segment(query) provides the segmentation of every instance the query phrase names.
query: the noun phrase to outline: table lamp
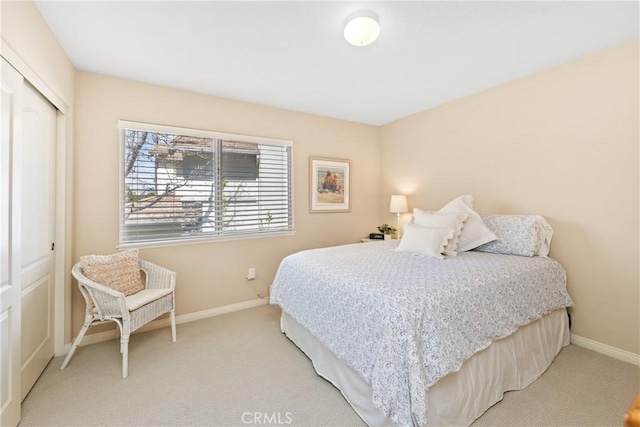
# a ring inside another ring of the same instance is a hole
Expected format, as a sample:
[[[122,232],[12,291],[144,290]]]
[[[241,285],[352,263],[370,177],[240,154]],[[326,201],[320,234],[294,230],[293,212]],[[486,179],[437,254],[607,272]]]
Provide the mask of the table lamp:
[[[408,212],[407,196],[403,195],[392,195],[391,198],[389,210],[392,213],[397,213],[397,226],[398,240],[401,236],[400,231],[400,213],[404,213]]]

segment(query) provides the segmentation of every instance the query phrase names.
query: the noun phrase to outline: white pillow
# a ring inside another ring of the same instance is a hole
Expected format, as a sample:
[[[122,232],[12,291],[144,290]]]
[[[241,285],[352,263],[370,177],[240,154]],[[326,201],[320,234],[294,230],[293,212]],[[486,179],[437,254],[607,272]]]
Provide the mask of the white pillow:
[[[456,256],[459,242],[459,238],[463,229],[466,220],[468,219],[469,215],[465,213],[452,213],[428,212],[418,208],[414,208],[413,213],[413,223],[424,227],[439,228],[450,228],[453,232],[453,237],[449,239],[443,253],[448,256]]]
[[[429,228],[410,223],[406,223],[404,233],[399,245],[395,250],[397,252],[405,252],[424,255],[439,259],[444,259],[443,252],[448,241],[453,235],[453,230],[446,228]]]
[[[457,251],[460,252],[468,251],[481,245],[497,239],[497,237],[484,223],[477,212],[473,208],[473,198],[469,195],[464,195],[453,200],[438,211],[442,213],[467,213],[469,216],[463,228],[459,239]]]

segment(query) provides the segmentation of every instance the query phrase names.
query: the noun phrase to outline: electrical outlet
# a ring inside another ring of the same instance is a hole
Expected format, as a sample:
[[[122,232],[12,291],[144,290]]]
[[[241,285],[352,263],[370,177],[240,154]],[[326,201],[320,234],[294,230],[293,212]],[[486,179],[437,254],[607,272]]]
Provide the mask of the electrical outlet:
[[[252,280],[255,279],[256,275],[256,269],[252,267],[253,268],[249,268],[248,270],[246,279],[248,280]]]

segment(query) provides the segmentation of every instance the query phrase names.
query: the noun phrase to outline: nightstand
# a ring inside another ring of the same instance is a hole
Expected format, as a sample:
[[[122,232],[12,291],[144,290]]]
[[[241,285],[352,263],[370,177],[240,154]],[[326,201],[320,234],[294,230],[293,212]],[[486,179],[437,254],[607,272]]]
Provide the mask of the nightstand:
[[[382,239],[377,239],[363,238],[359,241],[362,243],[379,242],[385,241]]]

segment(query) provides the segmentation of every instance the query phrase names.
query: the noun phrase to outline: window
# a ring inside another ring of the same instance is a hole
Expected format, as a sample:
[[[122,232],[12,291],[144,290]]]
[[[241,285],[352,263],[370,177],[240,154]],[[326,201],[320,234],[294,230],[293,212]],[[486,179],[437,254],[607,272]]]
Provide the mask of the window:
[[[125,246],[197,239],[209,239],[289,233],[293,231],[292,142],[272,139],[120,121],[122,156],[120,224],[120,244]]]

